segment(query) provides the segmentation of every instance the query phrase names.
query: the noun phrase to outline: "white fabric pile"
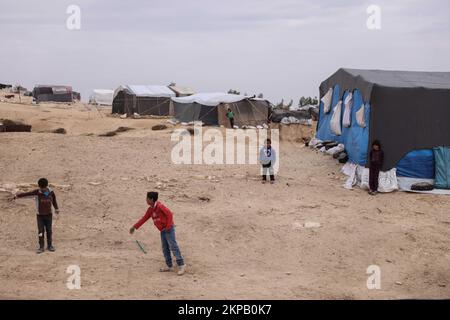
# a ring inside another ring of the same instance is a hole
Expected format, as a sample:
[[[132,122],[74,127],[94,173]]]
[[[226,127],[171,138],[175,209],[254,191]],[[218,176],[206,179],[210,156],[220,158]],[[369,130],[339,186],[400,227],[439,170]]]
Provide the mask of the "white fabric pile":
[[[179,123],[179,121],[177,119],[173,118],[168,120],[167,121],[167,122],[173,125],[175,125]]]
[[[322,143],[322,140],[318,139],[315,137],[314,137],[310,140],[309,145],[309,147],[314,148],[321,143]]]
[[[327,150],[326,153],[330,155],[333,155],[337,153],[343,152],[345,149],[345,148],[344,144],[338,144],[338,145],[334,147]]]
[[[298,124],[310,126],[312,125],[312,120],[310,119],[298,119],[295,117],[291,116],[289,117],[285,117],[279,122],[282,124],[288,125],[291,124]]]
[[[353,189],[353,186],[357,185],[362,189],[369,190],[369,169],[363,166],[357,165],[353,163],[347,162],[340,171],[349,177],[344,184],[344,188],[349,189]],[[399,189],[398,184],[396,173],[396,167],[386,172],[380,172],[379,177],[379,184],[378,191],[382,193],[387,193],[395,191]]]

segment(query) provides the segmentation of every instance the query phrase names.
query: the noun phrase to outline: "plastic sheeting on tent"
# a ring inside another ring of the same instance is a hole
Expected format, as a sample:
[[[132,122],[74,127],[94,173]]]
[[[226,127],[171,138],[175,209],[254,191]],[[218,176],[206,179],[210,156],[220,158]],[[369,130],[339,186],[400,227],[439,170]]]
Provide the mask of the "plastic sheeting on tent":
[[[448,123],[450,116],[450,110],[448,103],[450,99],[450,72],[418,72],[371,70],[340,69],[320,84],[320,98],[324,97],[330,89],[339,84],[339,92],[332,95],[342,96],[346,90],[353,90],[358,89],[362,98],[359,104],[356,100],[353,108],[359,108],[363,102],[370,103],[371,110],[370,115],[370,121],[365,121],[370,128],[369,141],[379,140],[385,152],[385,157],[382,170],[389,170],[395,166],[405,154],[413,150],[430,149],[437,146],[450,146],[450,127]],[[365,117],[367,113],[364,109]]]
[[[73,102],[72,90],[72,86],[54,85],[36,85],[33,90],[33,97],[39,102],[47,101],[52,102]]]
[[[196,93],[195,90],[189,87],[173,85],[168,87],[175,93],[177,97],[180,97],[189,96]]]
[[[350,127],[342,127],[342,135],[337,135],[333,133],[330,127],[330,122],[332,117],[332,113],[325,113],[323,103],[320,104],[319,111],[319,121],[317,125],[317,130],[316,137],[323,141],[334,141],[344,144],[350,161],[359,165],[365,165],[366,163],[369,140],[370,106],[367,102],[365,105],[358,89],[353,92],[353,101],[354,105],[364,105],[364,115],[366,127],[361,127],[357,124],[356,117],[357,108],[352,108],[350,113],[351,121]],[[333,92],[332,105],[335,106],[341,99],[339,86],[335,85]],[[347,90],[342,97],[344,101],[349,93]]]
[[[171,107],[171,97],[175,97],[175,93],[166,86],[150,85],[121,85],[115,90],[113,100],[112,109],[112,113],[126,114],[131,115],[135,113],[142,115],[147,115],[168,116],[174,113]]]
[[[172,98],[175,118],[182,122],[201,121],[206,124],[211,125],[221,125],[228,126],[229,122],[226,116],[227,109],[230,108],[234,114],[234,123],[238,126],[248,125],[257,126],[268,122],[270,104],[267,100],[261,99],[257,99],[246,96],[221,93],[199,93],[191,96],[178,98]]]
[[[114,90],[106,89],[94,89],[93,92],[90,97],[90,103],[100,105],[108,105],[108,106],[112,105],[114,93]]]
[[[127,86],[130,91],[131,92],[138,97],[175,97],[176,94],[170,88],[166,86],[154,85],[129,85]]]
[[[433,150],[427,149],[419,150],[412,151],[405,155],[398,163],[396,167],[397,169],[397,176],[402,177],[416,178],[429,179],[434,179],[435,175],[435,163]]]
[[[450,189],[450,147],[437,147],[433,148],[435,159],[435,187],[442,189]]]
[[[187,97],[171,98],[174,102],[186,104],[196,103],[207,106],[216,106],[222,103],[233,103],[248,99],[252,98],[247,96],[241,95],[229,94],[217,92],[215,93],[198,93]]]

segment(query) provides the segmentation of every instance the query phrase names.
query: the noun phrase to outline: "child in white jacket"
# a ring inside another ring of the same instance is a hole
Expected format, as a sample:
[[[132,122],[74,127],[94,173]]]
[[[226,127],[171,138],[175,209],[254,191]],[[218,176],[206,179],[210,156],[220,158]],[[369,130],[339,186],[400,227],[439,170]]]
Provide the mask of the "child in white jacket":
[[[271,141],[272,140],[268,139],[266,141],[266,145],[261,148],[260,151],[259,160],[262,166],[262,183],[264,184],[267,180],[267,173],[269,173],[270,177],[270,183],[273,184],[275,180],[273,167],[276,161],[276,152],[271,146]]]

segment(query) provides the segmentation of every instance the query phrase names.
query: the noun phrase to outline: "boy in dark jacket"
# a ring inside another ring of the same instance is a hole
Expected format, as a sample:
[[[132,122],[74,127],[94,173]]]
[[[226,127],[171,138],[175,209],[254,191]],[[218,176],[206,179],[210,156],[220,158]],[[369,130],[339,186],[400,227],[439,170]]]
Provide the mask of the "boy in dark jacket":
[[[182,276],[185,272],[185,264],[176,240],[175,233],[175,226],[173,220],[173,215],[171,211],[158,200],[158,192],[148,192],[146,201],[149,207],[145,214],[130,230],[130,234],[133,234],[135,230],[140,228],[151,217],[154,224],[160,232],[162,246],[162,250],[164,255],[167,267],[159,269],[162,272],[169,272],[173,271],[173,266],[171,252],[173,253],[176,258],[176,262],[178,266],[178,275]]]
[[[384,157],[384,153],[381,149],[381,145],[379,141],[375,140],[372,144],[371,150],[369,154],[369,195],[375,195],[378,193],[379,173],[383,165]]]
[[[55,193],[48,187],[48,180],[44,178],[40,178],[38,182],[39,189],[34,190],[30,192],[22,193],[17,194],[14,198],[20,198],[25,197],[34,196],[36,200],[37,214],[38,235],[39,239],[39,248],[37,251],[38,254],[44,252],[44,232],[47,236],[47,245],[50,252],[56,251],[52,244],[52,206],[54,207],[56,214],[59,214],[59,210],[57,202]]]

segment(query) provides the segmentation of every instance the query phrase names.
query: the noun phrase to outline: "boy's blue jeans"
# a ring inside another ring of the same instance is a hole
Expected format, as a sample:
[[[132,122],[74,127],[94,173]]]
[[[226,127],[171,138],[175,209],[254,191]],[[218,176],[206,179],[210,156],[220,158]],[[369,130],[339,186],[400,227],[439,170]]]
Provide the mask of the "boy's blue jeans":
[[[165,259],[167,266],[171,268],[173,265],[172,261],[171,252],[173,253],[176,259],[176,262],[178,266],[184,265],[184,261],[177,243],[175,235],[175,226],[171,226],[173,227],[168,231],[161,231],[161,237],[162,249]]]

